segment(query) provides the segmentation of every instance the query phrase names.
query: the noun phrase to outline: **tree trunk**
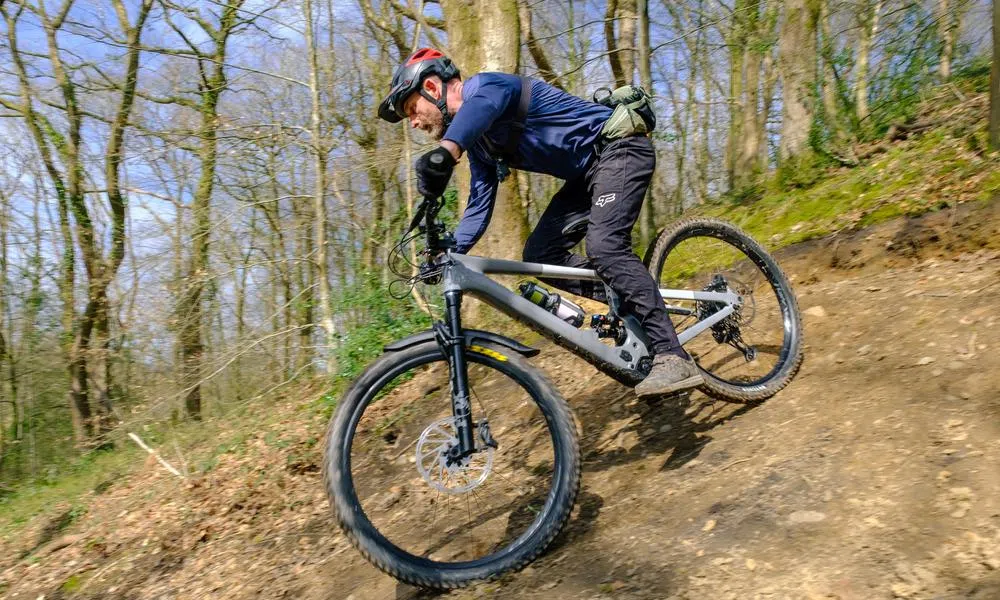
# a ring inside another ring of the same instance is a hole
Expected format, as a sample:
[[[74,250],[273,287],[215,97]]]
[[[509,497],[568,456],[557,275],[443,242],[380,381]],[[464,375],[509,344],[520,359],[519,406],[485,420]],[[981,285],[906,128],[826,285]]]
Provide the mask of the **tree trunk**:
[[[736,146],[736,159],[734,165],[734,188],[738,190],[752,186],[758,177],[759,154],[763,136],[760,126],[759,104],[760,76],[763,60],[760,11],[761,7],[761,0],[747,0],[745,18],[746,41],[744,55],[742,62],[744,69],[744,80],[743,85],[745,96],[740,104],[742,111],[741,137]]]
[[[702,50],[698,58],[701,69],[703,96],[703,102],[695,144],[695,156],[697,177],[696,188],[696,200],[699,205],[708,200],[709,173],[711,158],[709,148],[712,114],[712,73],[710,69],[709,53],[703,45]],[[698,15],[697,26],[701,29],[704,24],[704,0],[699,0],[697,5]]]
[[[200,148],[198,153],[201,169],[192,204],[192,216],[190,242],[190,252],[185,278],[186,287],[178,313],[182,320],[179,336],[181,350],[185,413],[191,419],[200,420],[202,415],[201,369],[204,347],[202,336],[203,316],[203,296],[209,273],[209,239],[211,228],[211,198],[213,190],[217,157],[216,136],[217,106],[220,87],[212,86],[202,91],[201,124],[199,131]],[[220,63],[216,73],[222,72]]]
[[[139,7],[139,12],[134,25],[130,25],[122,0],[113,0],[113,5],[118,16],[120,25],[126,33],[128,49],[125,73],[119,104],[111,126],[109,140],[105,155],[105,172],[106,192],[111,215],[111,247],[107,256],[96,270],[98,275],[92,284],[89,302],[94,303],[94,328],[95,340],[92,365],[99,418],[96,427],[98,433],[106,433],[113,426],[111,390],[112,382],[110,348],[110,312],[108,289],[115,277],[125,257],[127,199],[121,188],[120,176],[125,134],[133,107],[138,79],[141,37],[145,22],[152,7],[153,0],[143,0]]]
[[[686,184],[685,168],[689,133],[687,123],[689,117],[691,103],[685,102],[685,106],[677,99],[671,90],[671,97],[673,105],[673,128],[678,138],[677,145],[675,149],[675,186],[672,192],[671,205],[673,215],[680,215],[684,210],[683,202],[684,198],[683,191]],[[690,84],[690,77],[687,83]]]
[[[823,72],[822,81],[822,101],[826,127],[834,144],[839,145],[845,135],[838,100],[837,78],[834,70],[835,40],[832,36],[831,29],[830,0],[820,0],[820,15],[819,19],[821,40],[821,60]]]
[[[525,38],[528,49],[538,68],[538,75],[547,82],[561,89],[565,89],[560,78],[553,68],[543,47],[535,37],[532,24],[532,10],[527,0],[517,0],[520,27]]]
[[[609,62],[616,86],[624,86],[632,82],[635,65],[635,43],[637,8],[636,0],[607,0],[604,24],[604,31]],[[618,34],[615,33],[615,22],[618,22]]]
[[[327,173],[326,148],[321,131],[318,50],[312,23],[313,16],[311,0],[305,0],[304,7],[306,22],[306,36],[309,49],[310,63],[311,123],[312,150],[314,159],[315,179],[313,207],[314,242],[316,255],[316,275],[318,282],[321,324],[325,337],[326,371],[329,376],[336,371],[336,362],[334,350],[336,338],[330,293],[328,247],[326,235],[327,209],[325,195],[327,187]]]
[[[442,0],[442,7],[445,14],[452,55],[466,78],[480,71],[499,71],[513,73],[518,71],[520,51],[519,18],[516,0],[487,1],[481,0],[471,5],[464,0]],[[526,219],[517,196],[515,176],[500,184],[490,226],[477,245],[476,253],[497,258],[519,259],[528,231]],[[468,192],[469,179],[465,168],[455,172],[463,211]]]
[[[759,167],[762,172],[766,171],[769,167],[770,156],[767,132],[767,125],[770,120],[775,93],[774,92],[779,76],[778,62],[776,58],[776,49],[772,46],[764,56],[763,69],[764,76],[763,91],[763,100],[759,126],[760,131],[764,132],[764,139],[760,146]],[[772,3],[767,12],[768,36],[772,35],[776,24],[778,9],[777,3]]]
[[[857,71],[855,77],[855,100],[857,119],[863,129],[869,114],[868,102],[869,64],[872,45],[878,32],[879,17],[883,0],[869,0],[862,4],[859,20],[861,35],[858,45]]]
[[[633,82],[636,60],[637,0],[618,0],[618,15],[619,33],[617,46],[619,51],[621,67],[623,77],[621,85],[627,85]]]
[[[8,246],[9,200],[3,190],[0,188],[0,473],[2,473],[3,458],[6,450],[6,429],[5,404],[16,406],[17,401],[12,391],[10,399],[5,398],[3,381],[2,377],[4,362],[9,364],[11,373],[10,384],[12,389],[16,389],[16,379],[13,375],[15,363],[4,332],[4,325],[9,322],[7,306],[8,274]]]
[[[67,213],[65,219],[67,230],[70,226],[70,213],[74,216],[76,240],[80,247],[88,283],[88,295],[91,295],[97,268],[96,251],[93,232],[83,191],[83,168],[79,154],[81,119],[77,105],[75,87],[63,68],[57,41],[57,26],[44,15],[42,19],[48,43],[48,53],[56,83],[61,88],[65,104],[68,133],[57,144],[65,170],[65,189],[64,202]],[[64,317],[69,325],[65,330],[67,336],[74,331],[68,354],[68,365],[72,403],[79,414],[83,440],[90,438],[93,432],[93,423],[89,397],[87,374],[87,355],[94,311],[85,311],[77,320],[74,307],[70,304]],[[67,231],[63,234],[68,247],[73,247],[73,235]],[[73,287],[73,281],[64,281],[63,285]]]
[[[955,19],[949,7],[949,0],[938,0],[937,7],[938,26],[940,34],[940,54],[938,75],[942,81],[948,81],[951,77],[951,64],[954,51],[954,43]]]
[[[290,326],[293,321],[291,304],[293,271],[300,281],[299,286],[305,295],[305,286],[311,285],[304,271],[312,271],[301,262],[290,262],[288,243],[282,226],[281,199],[282,191],[278,184],[278,153],[274,146],[269,146],[265,168],[268,180],[267,189],[274,201],[262,203],[262,211],[267,221],[272,234],[269,238],[271,255],[274,260],[266,314],[271,315],[271,333],[276,333]],[[286,336],[279,343],[283,348],[283,354],[279,352],[274,353],[269,374],[276,375],[287,374],[290,368],[291,340]],[[294,197],[291,201],[294,226],[291,238],[291,254],[295,256],[299,238],[304,237],[307,242],[312,239],[308,232],[303,237],[296,233],[306,226],[298,208],[299,203]],[[307,256],[311,254],[311,243],[307,243],[303,252]],[[279,305],[278,298],[279,285],[285,301]],[[285,325],[281,323],[281,315],[285,315]],[[309,304],[308,294],[303,304]],[[309,314],[303,312],[302,318]]]
[[[385,227],[386,216],[387,190],[386,181],[379,168],[380,162],[379,157],[381,149],[378,142],[377,130],[372,123],[361,124],[361,135],[357,136],[355,140],[361,150],[370,191],[371,211],[371,222],[363,249],[363,267],[374,274],[380,263],[385,257],[380,254],[381,245],[377,242],[387,237]],[[403,128],[409,128],[409,124],[404,122]]]
[[[520,46],[519,23],[516,0],[481,0],[479,7],[481,19],[481,70],[517,73],[519,68]],[[491,224],[481,242],[482,254],[498,258],[520,259],[528,231],[527,221],[517,194],[516,177],[510,177],[500,185]]]
[[[217,30],[206,23],[201,24],[214,41],[213,54],[199,58],[203,79],[200,83],[198,109],[201,119],[198,130],[200,172],[192,203],[190,254],[186,271],[186,288],[181,299],[179,314],[182,320],[178,339],[181,349],[185,415],[194,420],[202,419],[202,367],[205,344],[203,337],[204,315],[203,302],[209,280],[210,265],[211,203],[214,187],[218,155],[217,140],[219,122],[218,105],[221,94],[226,88],[225,62],[229,37],[238,22],[238,16],[243,0],[231,0],[224,5]]]
[[[729,71],[729,127],[724,158],[727,190],[732,191],[736,188],[737,182],[736,177],[740,143],[743,133],[743,112],[744,72],[746,37],[746,27],[744,22],[749,0],[736,0],[733,12],[733,21],[726,38],[730,58]]]
[[[91,368],[90,377],[96,397],[97,418],[95,422],[95,433],[99,436],[105,436],[115,425],[113,404],[111,392],[112,378],[110,352],[110,329],[109,300],[106,288],[100,292],[94,300],[95,304]],[[101,446],[108,444],[108,440],[102,437],[97,443]]]
[[[813,122],[815,105],[816,61],[816,29],[817,13],[814,0],[787,0],[785,7],[785,21],[781,31],[780,48],[780,62],[783,96],[783,112],[779,159],[784,162],[806,156],[810,151],[809,132]]]
[[[771,155],[768,140],[767,126],[771,118],[771,109],[774,104],[774,89],[778,84],[779,72],[777,55],[779,48],[777,44],[771,44],[764,56],[764,89],[763,93],[764,101],[761,110],[759,128],[762,133],[759,162],[761,172],[765,172],[770,166]],[[773,41],[781,12],[781,2],[777,0],[768,0],[767,6],[764,10],[764,36]]]
[[[989,143],[992,150],[1000,150],[1000,1],[994,0],[992,10],[993,17],[992,38],[993,42],[990,87]]]
[[[654,94],[651,70],[650,32],[648,0],[638,0],[636,8],[638,23],[638,67],[640,75],[640,84],[650,95]],[[656,234],[654,197],[653,196],[653,186],[649,185],[639,218],[640,236],[640,248],[645,249]]]
[[[568,63],[570,74],[563,78],[567,91],[579,95],[584,92],[580,88],[584,77],[583,68],[583,63],[590,47],[590,42],[588,36],[581,36],[583,40],[578,40],[576,32],[575,3],[579,0],[566,0],[567,12],[569,19],[569,28],[567,40],[569,50]]]
[[[607,0],[604,22],[604,30],[607,52],[609,63],[616,86],[621,86],[625,84],[625,77],[621,62],[621,55],[619,51],[617,37],[615,33],[615,23],[618,13],[618,0]]]
[[[298,335],[298,351],[296,365],[292,365],[291,350],[294,336],[290,335],[286,336],[285,369],[286,375],[304,366],[306,361],[312,362],[313,352],[311,348],[314,328],[315,309],[317,295],[314,291],[318,283],[317,268],[319,257],[301,262],[295,267],[298,301],[293,301],[292,277],[285,279],[284,295],[286,304],[286,327],[296,326],[300,328]],[[301,256],[312,257],[317,254],[316,249],[317,236],[315,219],[316,205],[307,210],[296,210],[296,227],[301,231],[300,240],[302,249]],[[293,306],[297,304],[297,312]]]

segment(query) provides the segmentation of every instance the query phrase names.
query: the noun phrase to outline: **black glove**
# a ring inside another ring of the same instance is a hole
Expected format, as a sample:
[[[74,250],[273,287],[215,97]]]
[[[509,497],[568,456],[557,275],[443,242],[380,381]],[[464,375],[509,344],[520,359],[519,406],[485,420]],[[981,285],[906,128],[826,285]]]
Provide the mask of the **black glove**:
[[[415,165],[418,191],[422,196],[438,197],[443,194],[451,175],[456,162],[452,155],[446,148],[440,146],[419,157]]]

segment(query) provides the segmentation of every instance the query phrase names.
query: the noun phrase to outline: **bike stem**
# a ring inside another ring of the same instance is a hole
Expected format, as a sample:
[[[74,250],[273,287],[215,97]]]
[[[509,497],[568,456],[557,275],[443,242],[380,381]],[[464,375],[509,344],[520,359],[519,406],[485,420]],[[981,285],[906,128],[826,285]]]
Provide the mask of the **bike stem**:
[[[445,292],[446,310],[446,329],[450,339],[446,349],[450,366],[452,410],[459,443],[458,457],[469,456],[475,449],[472,415],[464,339],[461,321],[462,292],[458,290]]]

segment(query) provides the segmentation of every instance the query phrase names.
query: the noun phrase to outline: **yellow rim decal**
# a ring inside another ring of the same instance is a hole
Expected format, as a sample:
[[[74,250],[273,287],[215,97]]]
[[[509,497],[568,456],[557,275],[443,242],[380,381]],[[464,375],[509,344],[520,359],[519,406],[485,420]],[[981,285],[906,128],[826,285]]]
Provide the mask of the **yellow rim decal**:
[[[490,349],[476,345],[470,345],[468,350],[475,352],[488,356],[497,360],[503,361],[507,361],[509,359],[504,355],[491,349]]]

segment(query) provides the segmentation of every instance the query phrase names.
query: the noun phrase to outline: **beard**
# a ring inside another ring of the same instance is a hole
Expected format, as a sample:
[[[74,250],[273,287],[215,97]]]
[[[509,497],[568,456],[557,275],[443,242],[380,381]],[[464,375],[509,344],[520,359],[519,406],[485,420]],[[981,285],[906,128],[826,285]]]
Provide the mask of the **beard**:
[[[435,141],[439,141],[443,138],[445,131],[443,114],[439,111],[428,111],[424,116],[426,117],[421,125],[420,130],[428,137]]]
[[[440,141],[444,137],[445,130],[443,122],[443,118],[438,118],[435,122],[430,124],[430,128],[427,132],[427,135],[436,141]]]

